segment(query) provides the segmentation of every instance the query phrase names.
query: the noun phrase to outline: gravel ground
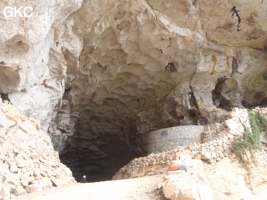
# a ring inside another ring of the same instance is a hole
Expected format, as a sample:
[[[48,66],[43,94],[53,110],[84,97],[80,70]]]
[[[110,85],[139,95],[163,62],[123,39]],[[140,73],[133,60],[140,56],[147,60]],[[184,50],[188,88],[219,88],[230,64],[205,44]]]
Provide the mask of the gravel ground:
[[[164,180],[162,174],[157,176],[152,176],[133,179],[110,181],[99,182],[91,183],[81,183],[71,184],[56,188],[47,189],[43,191],[24,195],[14,198],[16,200],[76,200],[114,200],[166,200],[162,193],[162,184]]]

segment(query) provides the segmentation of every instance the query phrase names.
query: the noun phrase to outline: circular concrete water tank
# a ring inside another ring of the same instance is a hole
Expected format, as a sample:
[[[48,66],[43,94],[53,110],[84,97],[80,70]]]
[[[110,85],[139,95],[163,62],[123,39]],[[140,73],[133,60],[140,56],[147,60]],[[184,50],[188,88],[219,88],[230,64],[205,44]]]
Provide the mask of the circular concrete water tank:
[[[161,129],[153,131],[148,133],[148,143],[147,147],[148,149],[148,153],[158,153],[162,152],[169,151],[178,147],[179,146],[184,146],[195,143],[200,143],[201,141],[201,133],[204,132],[204,126],[193,125],[189,125],[187,126],[179,126],[168,128]]]

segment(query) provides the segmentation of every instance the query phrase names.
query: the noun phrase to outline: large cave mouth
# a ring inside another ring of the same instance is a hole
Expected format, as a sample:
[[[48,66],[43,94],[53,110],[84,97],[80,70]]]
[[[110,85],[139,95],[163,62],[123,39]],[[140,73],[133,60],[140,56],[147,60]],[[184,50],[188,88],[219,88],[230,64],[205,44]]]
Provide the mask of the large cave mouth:
[[[74,135],[67,140],[67,145],[60,154],[60,160],[71,169],[76,180],[79,181],[83,175],[86,175],[90,182],[109,180],[114,176],[119,169],[128,163],[134,158],[146,155],[145,135],[141,134],[137,134],[133,119],[129,118],[122,113],[121,113],[113,107],[106,105],[108,101],[98,107],[104,106],[106,110],[99,112],[85,110],[81,112],[80,117],[76,125],[76,131]],[[93,107],[97,110],[97,105]]]
[[[133,8],[137,14],[133,14],[133,10],[129,11],[128,5],[124,3],[112,10],[112,12],[100,19],[96,26],[88,29],[83,26],[75,25],[76,35],[82,34],[81,49],[79,56],[65,48],[63,52],[67,64],[66,91],[64,99],[69,102],[71,112],[79,113],[74,134],[66,135],[69,139],[63,141],[64,149],[60,149],[60,160],[71,169],[77,181],[85,174],[91,182],[111,179],[118,170],[134,158],[146,155],[146,140],[145,135],[146,131],[178,125],[183,121],[194,124],[197,120],[195,112],[187,110],[195,110],[190,105],[190,88],[181,83],[189,82],[196,72],[196,64],[198,59],[195,53],[202,51],[198,48],[205,40],[197,32],[191,31],[189,35],[185,36],[183,31],[170,33],[165,26],[154,17],[154,13],[147,6],[139,5]],[[79,12],[84,13],[79,16],[85,16],[86,10],[82,8]],[[171,92],[176,99],[167,97]],[[149,12],[149,16],[144,16],[143,12]],[[112,22],[107,26],[102,25],[107,22]],[[173,89],[180,84],[175,93]],[[85,20],[75,16],[80,20]]]
[[[117,135],[107,135],[110,133],[103,133],[103,137],[96,139],[90,139],[75,137],[72,139],[72,143],[67,146],[62,152],[60,156],[61,161],[70,168],[77,182],[81,179],[83,175],[87,176],[89,182],[103,181],[112,179],[112,175],[113,177],[119,169],[128,163],[133,159],[137,157],[144,156],[144,152],[141,146],[138,147],[133,137],[133,142],[129,143],[123,140]]]
[[[97,181],[110,180],[116,173],[119,169],[128,163],[134,158],[146,155],[146,136],[145,131],[138,128],[141,119],[140,113],[153,109],[156,113],[157,108],[164,106],[160,102],[171,92],[173,87],[177,84],[175,80],[172,76],[173,72],[163,70],[155,73],[152,77],[144,70],[144,66],[138,65],[127,65],[129,68],[128,72],[119,72],[112,78],[105,81],[105,84],[97,85],[93,82],[87,82],[88,78],[86,75],[82,75],[72,83],[71,89],[67,89],[64,98],[66,102],[71,102],[69,105],[71,112],[79,113],[78,118],[75,123],[75,133],[69,136],[64,143],[65,148],[59,152],[61,161],[71,169],[76,180],[79,181],[83,175],[86,175],[90,181]],[[92,75],[96,75],[103,67],[99,64],[94,64],[91,69],[90,80],[94,78]],[[160,128],[170,125],[163,122],[157,124],[157,120],[153,120],[156,124],[152,125],[147,129]],[[100,79],[107,74],[114,72],[106,70],[101,73],[102,77],[94,77]],[[135,75],[131,70],[135,70],[136,74],[139,70],[140,76]],[[58,123],[62,121],[59,116]],[[174,102],[173,108],[174,110],[176,105]],[[159,117],[158,121],[162,121]]]
[[[116,174],[118,170],[135,158],[147,155],[147,134],[150,131],[163,128],[188,124],[196,124],[200,116],[196,107],[194,110],[194,103],[190,106],[193,96],[189,97],[191,93],[189,88],[180,94],[182,87],[173,85],[168,81],[174,81],[170,79],[161,80],[155,84],[147,84],[145,89],[139,89],[141,81],[136,80],[136,85],[131,84],[132,90],[116,90],[112,92],[102,88],[95,88],[95,93],[104,98],[102,100],[94,101],[95,95],[87,95],[84,93],[75,93],[75,89],[71,90],[67,90],[67,94],[63,97],[67,99],[72,98],[73,105],[70,105],[72,111],[80,114],[75,125],[75,133],[69,137],[64,143],[65,148],[60,151],[60,160],[71,169],[76,180],[79,181],[83,175],[87,176],[90,182],[109,180]],[[117,78],[121,79],[126,74],[124,73],[115,77],[112,81],[117,83]],[[186,96],[188,101],[179,101],[176,96]],[[170,75],[171,72],[162,71],[157,75],[164,77],[166,73]],[[126,72],[127,76],[126,82],[131,82],[130,74]],[[123,84],[121,80],[120,82],[125,88],[130,87],[128,83]]]
[[[75,113],[80,113],[75,125],[75,133],[66,140],[65,139],[64,148],[60,152],[60,161],[70,168],[76,180],[79,181],[83,175],[87,176],[90,182],[109,180],[116,174],[118,170],[135,158],[147,155],[147,136],[150,131],[173,126],[177,126],[187,124],[195,124],[200,116],[197,110],[192,109],[192,106],[187,107],[190,102],[186,102],[182,104],[174,100],[177,95],[184,95],[174,93],[172,87],[166,83],[166,87],[154,85],[151,89],[150,95],[137,95],[143,92],[136,88],[135,96],[130,96],[121,95],[120,98],[109,98],[105,97],[102,101],[98,101],[94,102],[89,96],[80,101],[85,94],[78,94],[72,97],[80,104],[72,105],[72,108]],[[63,97],[65,98],[72,96],[68,94]],[[66,92],[71,94],[71,90]],[[179,86],[175,89],[180,90]],[[162,71],[163,75],[166,72]],[[111,94],[105,94],[108,96]]]

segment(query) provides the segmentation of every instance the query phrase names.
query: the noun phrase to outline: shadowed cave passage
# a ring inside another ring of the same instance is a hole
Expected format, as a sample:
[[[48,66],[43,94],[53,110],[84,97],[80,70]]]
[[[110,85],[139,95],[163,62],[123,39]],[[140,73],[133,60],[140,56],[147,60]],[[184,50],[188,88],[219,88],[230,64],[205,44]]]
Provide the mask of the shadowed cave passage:
[[[112,176],[122,167],[127,164],[133,159],[145,155],[145,151],[142,137],[136,135],[136,129],[124,121],[116,127],[113,123],[113,128],[109,128],[105,127],[109,119],[88,116],[86,119],[80,119],[76,126],[76,133],[72,136],[67,145],[60,154],[60,160],[71,169],[71,170],[77,182],[81,179],[83,175],[86,175],[89,182],[103,181],[112,179]],[[114,121],[120,121],[120,119],[116,119],[114,115]],[[88,120],[88,124],[84,124],[86,120]],[[102,128],[102,132],[97,130]],[[96,126],[97,121],[97,128]]]
[[[139,112],[131,112],[125,108],[125,110],[115,109],[111,104],[115,105],[113,100],[109,99],[98,105],[91,106],[90,110],[86,109],[79,111],[80,115],[75,127],[76,131],[67,141],[66,146],[61,152],[60,155],[61,162],[68,166],[71,170],[76,180],[79,181],[83,175],[87,176],[90,182],[109,180],[116,174],[118,170],[135,158],[142,157],[147,155],[147,134],[149,131],[169,127],[182,125],[181,122],[186,122],[187,125],[196,123],[201,116],[199,115],[198,110],[186,109],[184,113],[180,112],[179,113],[173,112],[178,104],[171,99],[168,102],[168,108],[165,110],[162,107],[166,104],[160,104],[150,111],[139,108]],[[166,117],[163,113],[165,111],[172,113],[171,118]],[[143,115],[139,116],[140,112]]]
[[[100,155],[98,155],[102,153],[95,152],[89,149],[84,148],[78,149],[79,148],[71,149],[67,147],[60,156],[61,161],[70,168],[77,182],[81,179],[83,175],[86,175],[89,182],[94,182],[108,180],[112,179],[113,175],[115,175],[118,170],[129,162],[136,157],[140,157],[141,156],[132,152],[127,152],[128,150],[127,146],[119,142],[113,142],[114,146],[113,149],[109,149],[109,155],[104,158]],[[108,149],[107,147],[103,147],[103,149]]]

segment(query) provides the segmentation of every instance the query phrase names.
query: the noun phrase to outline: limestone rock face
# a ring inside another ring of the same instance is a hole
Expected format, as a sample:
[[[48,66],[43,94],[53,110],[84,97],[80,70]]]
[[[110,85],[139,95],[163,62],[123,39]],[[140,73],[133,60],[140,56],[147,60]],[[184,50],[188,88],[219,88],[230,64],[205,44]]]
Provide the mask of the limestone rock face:
[[[37,3],[35,1],[19,2],[2,1],[0,5],[0,24],[2,28],[0,30],[1,35],[0,40],[0,86],[0,93],[9,94],[9,98],[16,107],[25,114],[39,119],[44,130],[47,130],[52,117],[54,113],[54,109],[60,105],[61,99],[65,89],[64,76],[66,69],[63,56],[60,49],[56,46],[57,32],[55,28],[64,22],[68,15],[78,9],[81,5],[82,0],[68,1],[62,1],[55,0],[51,1],[44,1]],[[4,16],[4,8],[7,6],[13,7],[29,6],[34,8],[32,17],[14,17],[8,18]]]
[[[266,17],[266,8],[267,4],[263,1],[254,2],[250,1],[243,1],[242,4],[239,0],[220,2],[222,1],[215,1],[211,2],[207,0],[200,0],[196,1],[200,11],[200,17],[202,26],[206,33],[207,39],[221,44],[229,46],[230,43],[233,47],[245,46],[254,48],[259,49],[266,49],[266,34],[267,26],[265,22],[264,24],[263,18]]]
[[[25,193],[29,193],[42,190],[49,187],[52,187],[52,181],[56,186],[60,186],[57,183],[65,184],[75,182],[71,172],[67,167],[60,162],[58,155],[53,149],[50,137],[42,130],[40,128],[39,122],[31,118],[28,118],[20,114],[18,110],[9,104],[0,102],[0,112],[4,114],[0,117],[0,121],[6,121],[6,127],[1,129],[0,130],[0,172],[1,170],[0,178],[1,182],[0,187],[0,193],[1,199],[14,199],[12,195],[18,196]]]
[[[40,120],[42,130],[49,132],[56,150],[60,151],[63,161],[71,167],[77,177],[85,172],[92,173],[99,170],[101,175],[110,177],[122,166],[135,157],[145,154],[145,132],[170,126],[206,124],[223,121],[228,111],[235,106],[242,107],[264,106],[267,102],[266,91],[267,84],[266,55],[266,37],[267,31],[266,16],[267,1],[239,1],[177,0],[145,0],[129,1],[113,0],[109,1],[99,0],[66,0],[12,2],[5,0],[0,2],[0,91],[2,98],[8,100],[24,114]],[[8,18],[3,13],[5,6],[17,7],[26,6],[33,6],[33,16]],[[79,171],[83,167],[83,172]]]

